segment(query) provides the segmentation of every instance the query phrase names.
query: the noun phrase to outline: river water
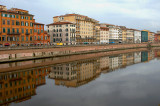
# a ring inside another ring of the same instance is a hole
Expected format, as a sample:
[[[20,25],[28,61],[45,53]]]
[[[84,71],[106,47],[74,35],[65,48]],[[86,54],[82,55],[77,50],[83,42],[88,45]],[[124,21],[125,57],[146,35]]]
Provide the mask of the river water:
[[[0,75],[0,105],[15,106],[159,106],[160,104],[160,55],[160,50],[151,50],[147,51],[141,51],[129,53],[113,55],[94,58],[86,59],[58,64],[47,66],[38,67],[26,69],[27,68],[13,71],[1,72]]]

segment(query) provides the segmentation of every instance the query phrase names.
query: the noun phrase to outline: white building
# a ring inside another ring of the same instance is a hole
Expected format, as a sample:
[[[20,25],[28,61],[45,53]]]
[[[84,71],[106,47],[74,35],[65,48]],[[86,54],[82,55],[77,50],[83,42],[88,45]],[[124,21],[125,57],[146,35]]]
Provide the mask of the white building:
[[[117,57],[109,57],[109,68],[113,70],[117,69],[119,66],[119,58]]]
[[[115,25],[110,24],[106,24],[104,23],[99,25],[102,27],[106,27],[109,28],[109,42],[112,43],[118,43],[120,38],[119,37],[120,32],[121,34],[120,29],[120,27]]]
[[[76,44],[76,25],[75,23],[67,22],[54,22],[56,23],[49,24],[47,25],[47,29],[48,33],[50,36],[50,40],[51,44],[58,45],[69,45]]]
[[[134,43],[141,43],[141,31],[137,30],[134,30]]]
[[[141,52],[135,52],[134,55],[134,63],[140,63],[141,61]]]
[[[100,44],[108,44],[109,42],[109,28],[105,27],[100,27]]]

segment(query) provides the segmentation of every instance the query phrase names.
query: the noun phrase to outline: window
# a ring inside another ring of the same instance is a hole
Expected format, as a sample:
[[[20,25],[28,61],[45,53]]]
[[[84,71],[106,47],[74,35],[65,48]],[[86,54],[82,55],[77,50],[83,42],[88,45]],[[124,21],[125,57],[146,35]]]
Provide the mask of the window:
[[[60,38],[62,36],[60,32]]]
[[[24,36],[22,36],[22,41],[24,41]]]
[[[19,41],[19,37],[17,35],[17,41]]]
[[[15,29],[13,27],[12,29],[12,33],[15,33]]]
[[[36,28],[35,30],[34,28],[34,32],[37,32]]]
[[[3,35],[2,37],[2,41],[6,41],[6,35]]]
[[[30,26],[33,27],[33,23],[30,23]]]
[[[21,16],[21,19],[24,19],[24,16]]]
[[[1,42],[1,38],[0,36],[0,40]]]
[[[36,40],[36,36],[34,36],[34,40]]]
[[[66,33],[66,36],[68,36],[68,33]]]
[[[53,38],[53,42],[55,42],[55,38]]]
[[[26,33],[28,33],[28,29],[26,29]]]
[[[2,22],[3,20],[3,25],[5,25],[5,20],[3,18]]]
[[[32,37],[30,35],[30,41],[32,41]]]
[[[24,22],[22,20],[21,25],[22,26],[24,26]]]
[[[68,41],[68,38],[66,38],[66,41]]]
[[[26,36],[26,41],[28,41],[28,36]]]
[[[40,30],[38,28],[38,33],[40,33]]]
[[[17,20],[19,17],[17,14],[16,16]]]
[[[43,30],[41,30],[41,33],[43,33]]]
[[[10,33],[10,28],[7,28],[7,32]]]
[[[12,25],[14,25],[14,20],[12,20]]]
[[[41,40],[43,40],[43,36],[41,36]]]
[[[22,33],[24,33],[24,29],[22,27]]]
[[[67,32],[68,32],[68,29],[64,30]]]
[[[10,14],[7,14],[7,17],[10,17]]]
[[[5,15],[6,14],[2,13],[2,17],[5,17]]]
[[[25,26],[28,26],[28,22],[25,22]]]
[[[15,18],[15,15],[12,15],[12,18]]]
[[[6,32],[4,27],[3,29],[3,33],[5,33]]]
[[[5,14],[5,17],[7,17],[7,14]]]
[[[47,36],[45,36],[45,40],[47,40]]]
[[[53,31],[54,32],[56,32],[55,28]]]
[[[32,29],[30,29],[30,34],[32,34]]]
[[[19,21],[16,21],[16,25],[20,25]]]
[[[30,20],[32,20],[32,16],[30,16]]]
[[[28,17],[26,15],[25,19],[28,20]]]
[[[59,32],[62,32],[62,29],[59,29]]]
[[[19,33],[19,29],[17,27],[17,33]]]
[[[40,40],[40,36],[38,36],[38,40]]]
[[[10,20],[7,20],[7,25],[10,25]]]
[[[53,38],[54,37],[57,35],[53,34]]]

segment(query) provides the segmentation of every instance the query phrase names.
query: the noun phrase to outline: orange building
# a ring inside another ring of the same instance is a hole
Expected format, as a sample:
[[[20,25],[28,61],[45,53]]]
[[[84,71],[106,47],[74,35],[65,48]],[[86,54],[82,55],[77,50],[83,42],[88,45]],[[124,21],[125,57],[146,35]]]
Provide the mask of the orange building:
[[[6,6],[0,5],[0,47],[1,45],[8,46],[13,46],[18,45],[16,46],[23,45],[28,45],[36,43],[43,43],[44,39],[44,24],[35,23],[34,17],[35,16],[31,14],[26,10],[24,10],[16,8],[12,8],[7,10]],[[34,34],[40,36],[38,35],[43,36],[42,40],[38,40],[37,42],[38,37],[35,42],[34,39]],[[35,34],[34,29],[36,30],[37,28],[37,31]],[[40,33],[38,33],[39,30]],[[37,27],[38,26],[40,27]]]
[[[46,32],[48,31],[44,31],[44,42],[43,42],[46,46],[46,44],[49,45],[50,43],[50,35]]]

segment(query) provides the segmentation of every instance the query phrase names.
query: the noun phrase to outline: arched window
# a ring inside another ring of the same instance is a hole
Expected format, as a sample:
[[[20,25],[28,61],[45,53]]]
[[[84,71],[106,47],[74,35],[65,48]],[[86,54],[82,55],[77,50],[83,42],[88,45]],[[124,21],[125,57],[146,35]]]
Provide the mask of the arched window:
[[[66,36],[68,36],[68,33],[66,33]]]

